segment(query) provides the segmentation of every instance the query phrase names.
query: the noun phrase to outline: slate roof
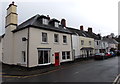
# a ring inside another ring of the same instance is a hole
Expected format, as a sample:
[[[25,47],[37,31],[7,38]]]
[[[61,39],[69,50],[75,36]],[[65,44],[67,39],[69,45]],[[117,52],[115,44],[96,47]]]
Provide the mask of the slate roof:
[[[57,28],[50,25],[45,25],[40,23],[40,18],[44,16],[42,15],[37,14],[37,15],[34,16],[29,19],[16,27],[18,28],[12,31],[15,32],[25,29],[26,28],[27,28],[31,27],[41,29],[53,31],[59,32],[63,33],[72,34],[69,30],[62,27]]]
[[[95,39],[96,40],[101,40],[101,37],[96,34],[92,32],[84,31],[88,34],[89,34],[90,37]]]
[[[69,27],[66,27],[67,29],[73,33],[73,35],[77,35],[85,37],[87,37],[91,38],[87,32],[77,29]]]
[[[118,43],[115,39],[111,38],[103,38],[104,41],[106,41],[111,44],[118,44]]]

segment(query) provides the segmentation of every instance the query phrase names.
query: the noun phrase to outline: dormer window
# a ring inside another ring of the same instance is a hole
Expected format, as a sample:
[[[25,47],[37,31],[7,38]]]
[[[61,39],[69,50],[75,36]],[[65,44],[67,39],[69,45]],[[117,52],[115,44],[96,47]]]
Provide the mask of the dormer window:
[[[59,27],[59,23],[57,22],[55,22],[55,27]]]
[[[42,21],[42,22],[44,25],[48,25],[48,19],[43,18]]]

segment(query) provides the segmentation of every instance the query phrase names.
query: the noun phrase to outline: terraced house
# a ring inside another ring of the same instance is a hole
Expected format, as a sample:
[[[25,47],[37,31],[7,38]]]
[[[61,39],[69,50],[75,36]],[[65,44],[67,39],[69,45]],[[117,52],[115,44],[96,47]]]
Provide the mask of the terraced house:
[[[65,28],[61,25],[59,20],[55,19],[50,19],[50,17],[48,16],[40,15],[38,14],[32,17],[19,25],[18,26],[17,20],[18,22],[18,15],[16,11],[17,10],[17,6],[12,2],[7,9],[6,23],[5,30],[5,34],[3,44],[3,63],[14,65],[18,65],[26,67],[42,66],[43,65],[55,64],[57,67],[62,62],[72,61],[73,60],[72,53],[72,49],[71,44],[72,46],[72,41],[71,36],[72,38],[72,33]],[[62,18],[61,23],[63,23],[66,21],[63,19]]]
[[[90,58],[94,56],[94,39],[90,37],[88,33],[86,33],[86,30],[85,32],[83,26],[80,26],[80,30],[78,29],[67,27],[67,29],[68,29],[73,33],[72,37],[73,47],[73,55],[74,59],[81,58]],[[89,28],[88,29],[89,31]]]

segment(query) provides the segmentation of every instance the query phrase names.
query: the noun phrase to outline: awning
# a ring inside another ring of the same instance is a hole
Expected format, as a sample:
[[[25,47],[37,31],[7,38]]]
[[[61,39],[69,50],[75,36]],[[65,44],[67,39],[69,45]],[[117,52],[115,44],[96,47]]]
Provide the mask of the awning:
[[[95,48],[89,47],[84,47],[79,50],[93,50]]]

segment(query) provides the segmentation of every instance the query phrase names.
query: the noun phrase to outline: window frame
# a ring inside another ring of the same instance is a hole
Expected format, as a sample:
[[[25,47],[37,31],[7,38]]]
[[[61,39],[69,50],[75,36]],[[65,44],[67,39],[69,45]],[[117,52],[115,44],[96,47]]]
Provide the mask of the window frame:
[[[42,20],[42,24],[47,25],[48,25],[48,19],[44,18]]]
[[[54,25],[55,27],[59,27],[59,23],[58,22],[54,22]]]
[[[48,43],[48,36],[46,32],[42,32],[42,43]],[[46,34],[46,36],[45,38],[43,34]],[[43,40],[47,39],[46,40],[46,41]]]
[[[67,36],[65,35],[63,35],[63,44],[67,44]],[[64,39],[64,37],[65,37],[65,38]],[[64,41],[65,41],[65,42],[64,43]]]
[[[54,34],[54,39],[54,43],[59,43],[59,34]],[[55,36],[55,35],[57,35],[57,39]],[[57,41],[56,42],[56,40],[57,40]]]
[[[24,51],[22,51],[22,62],[25,63],[26,61],[26,52]]]
[[[70,51],[62,51],[62,60],[69,60],[70,58]],[[63,54],[64,52],[64,56]],[[69,59],[68,57],[69,55]],[[69,54],[68,55],[68,53],[69,53]],[[64,57],[64,58],[63,59],[63,57]]]
[[[92,45],[92,41],[89,41],[89,45]]]
[[[81,45],[84,45],[84,40],[81,40]]]
[[[38,65],[50,64],[50,49],[38,49]],[[46,64],[45,59],[46,59],[45,56],[45,52],[47,51],[48,56],[47,60],[48,58],[47,62],[48,61]],[[43,52],[42,57],[42,61],[44,62],[41,63],[39,62],[40,58],[41,52]]]

